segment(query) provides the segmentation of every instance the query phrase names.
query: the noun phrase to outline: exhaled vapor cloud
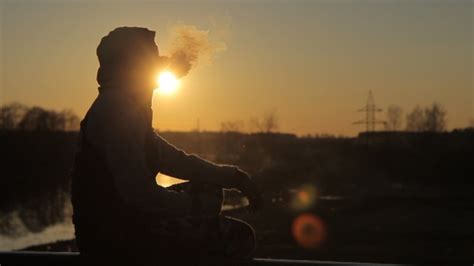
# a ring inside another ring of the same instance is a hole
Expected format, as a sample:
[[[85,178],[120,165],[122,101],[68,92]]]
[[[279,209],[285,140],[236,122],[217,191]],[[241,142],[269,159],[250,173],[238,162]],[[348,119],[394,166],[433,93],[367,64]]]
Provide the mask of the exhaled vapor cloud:
[[[174,72],[179,78],[189,73],[190,70],[198,64],[211,64],[216,53],[226,50],[226,44],[223,42],[212,41],[209,37],[209,30],[201,30],[196,27],[197,26],[180,24],[173,27],[172,26],[171,33],[172,42],[171,43],[170,56],[166,56],[162,57],[164,61],[165,66]]]

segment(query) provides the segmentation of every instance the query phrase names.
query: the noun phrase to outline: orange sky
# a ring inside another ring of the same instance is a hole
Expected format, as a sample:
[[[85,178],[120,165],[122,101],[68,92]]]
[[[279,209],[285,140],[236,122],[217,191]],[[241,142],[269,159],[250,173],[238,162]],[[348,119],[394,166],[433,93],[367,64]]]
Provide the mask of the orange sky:
[[[72,108],[82,117],[97,94],[96,72],[98,66],[95,49],[101,37],[117,26],[144,26],[157,31],[156,40],[163,55],[170,49],[169,29],[178,22],[209,30],[212,39],[226,42],[227,49],[219,53],[212,64],[197,66],[182,81],[180,90],[174,95],[157,95],[154,100],[155,126],[162,130],[194,130],[199,119],[201,129],[220,130],[220,122],[235,120],[247,121],[252,117],[258,117],[271,110],[276,110],[281,131],[303,134],[327,133],[353,135],[364,128],[350,124],[362,117],[355,111],[364,105],[369,89],[374,92],[376,102],[382,109],[391,104],[400,105],[406,113],[417,104],[427,105],[435,101],[442,103],[448,111],[449,128],[466,126],[474,117],[473,60],[473,3],[469,1],[425,1],[421,2],[395,1],[225,1],[200,2],[196,1],[159,2],[147,1],[76,1],[69,3],[58,1],[4,1],[0,3],[1,10],[0,53],[0,104],[15,101],[57,109]]]

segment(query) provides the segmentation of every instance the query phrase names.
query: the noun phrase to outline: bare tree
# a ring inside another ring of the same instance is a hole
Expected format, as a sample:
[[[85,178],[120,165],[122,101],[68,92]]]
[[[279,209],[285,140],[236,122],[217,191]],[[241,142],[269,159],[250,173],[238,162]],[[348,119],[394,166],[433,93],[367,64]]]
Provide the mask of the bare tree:
[[[387,115],[385,126],[387,131],[396,131],[401,129],[402,125],[402,114],[403,112],[401,107],[397,105],[390,105],[387,110],[386,117]]]
[[[10,130],[17,129],[19,123],[23,116],[26,112],[27,111],[27,107],[21,104],[17,103],[10,103],[12,104],[5,105],[0,107],[0,129],[5,129]]]
[[[270,133],[275,131],[279,128],[275,109],[274,110],[269,112],[265,113],[261,119],[255,118],[251,118],[250,121],[250,127],[256,129],[257,132],[261,132]]]
[[[272,111],[270,112],[269,112],[264,115],[262,123],[264,131],[268,133],[271,132],[278,130],[279,127],[276,114],[276,111]]]
[[[409,131],[419,132],[423,131],[424,123],[425,120],[424,115],[425,115],[422,109],[418,104],[406,117],[406,130]]]
[[[412,112],[406,116],[407,124],[406,131],[423,132],[421,131],[436,132],[441,132],[446,130],[446,112],[443,106],[437,103],[433,103],[432,105],[423,109],[419,106],[416,106]]]
[[[221,131],[224,132],[242,132],[244,128],[244,122],[241,120],[237,120],[233,121],[221,122]]]
[[[64,120],[65,124],[64,129],[66,131],[75,131],[79,130],[80,124],[80,120],[78,116],[70,109],[64,109],[60,114]]]
[[[446,130],[446,115],[447,113],[445,109],[441,104],[437,103],[433,103],[430,107],[425,108],[424,113],[425,120],[424,131],[435,132],[441,132]]]

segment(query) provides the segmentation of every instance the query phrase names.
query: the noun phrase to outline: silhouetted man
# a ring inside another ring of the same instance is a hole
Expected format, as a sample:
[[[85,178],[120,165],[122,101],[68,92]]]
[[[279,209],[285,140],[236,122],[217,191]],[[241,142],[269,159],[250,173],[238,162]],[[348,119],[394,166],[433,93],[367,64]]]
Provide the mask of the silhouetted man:
[[[72,199],[74,211],[73,220],[75,227],[77,244],[82,254],[96,262],[105,258],[108,263],[115,258],[128,259],[137,264],[156,262],[164,258],[179,254],[175,259],[186,257],[193,259],[202,256],[246,257],[250,255],[255,245],[254,230],[246,223],[220,215],[224,188],[237,188],[249,198],[251,206],[258,206],[261,201],[260,194],[248,174],[234,166],[218,165],[179,150],[155,133],[152,127],[152,114],[151,105],[153,90],[156,86],[155,78],[160,66],[158,47],[154,42],[155,32],[142,28],[121,27],[114,30],[102,39],[97,49],[100,66],[97,76],[99,94],[81,123],[80,141],[73,172]],[[158,172],[190,181],[167,189],[156,184],[155,177]]]

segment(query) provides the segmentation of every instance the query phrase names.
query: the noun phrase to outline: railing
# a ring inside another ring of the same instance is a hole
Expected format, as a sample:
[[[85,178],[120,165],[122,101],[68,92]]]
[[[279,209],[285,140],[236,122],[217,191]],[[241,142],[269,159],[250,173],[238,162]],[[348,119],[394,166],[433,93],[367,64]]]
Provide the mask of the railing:
[[[45,265],[52,266],[71,266],[69,265],[80,266],[79,257],[79,253],[75,252],[46,252],[24,251],[20,251],[16,252],[0,252],[0,266],[32,265],[37,266]],[[198,265],[218,265],[241,266],[280,266],[307,265],[305,266],[315,265],[319,266],[326,265],[332,266],[339,265],[344,266],[365,265],[372,266],[379,265],[388,266],[397,264],[383,264],[371,263],[349,262],[322,261],[310,260],[277,259],[259,258],[255,258],[250,260],[215,261],[213,261],[208,264],[206,262],[202,262]],[[156,263],[160,265],[167,265],[162,263]],[[176,265],[171,261],[170,265]]]

